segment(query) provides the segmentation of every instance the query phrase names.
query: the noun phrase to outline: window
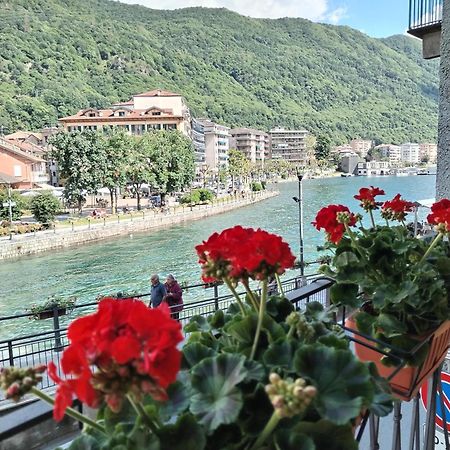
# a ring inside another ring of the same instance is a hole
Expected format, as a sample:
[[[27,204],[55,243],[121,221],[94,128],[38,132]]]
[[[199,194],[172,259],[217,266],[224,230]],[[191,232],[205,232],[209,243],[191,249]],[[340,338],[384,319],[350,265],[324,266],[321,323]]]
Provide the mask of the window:
[[[123,111],[119,111],[118,114],[119,117],[124,117],[125,116],[125,112]]]
[[[88,117],[96,117],[96,113],[94,112],[90,112],[88,115]]]
[[[14,165],[14,175],[15,177],[19,177],[22,176],[22,169],[20,165]]]
[[[159,111],[153,111],[152,114],[152,116],[160,116],[161,114],[161,112]]]

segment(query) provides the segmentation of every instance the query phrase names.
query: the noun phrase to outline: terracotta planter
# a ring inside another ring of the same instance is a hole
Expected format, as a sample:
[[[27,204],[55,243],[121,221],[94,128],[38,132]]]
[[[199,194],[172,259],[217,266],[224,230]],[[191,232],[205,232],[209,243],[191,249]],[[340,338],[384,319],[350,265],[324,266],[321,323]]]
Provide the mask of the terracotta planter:
[[[42,320],[54,317],[54,314],[53,310],[48,310],[50,311],[44,311],[37,314],[37,316],[38,320]],[[66,315],[68,313],[67,312],[66,308],[60,308],[56,311],[58,312],[58,316]]]
[[[432,373],[437,369],[444,359],[450,346],[450,321],[446,321],[438,328],[433,332],[429,340],[429,352],[424,362],[418,367],[413,367],[407,366],[401,369],[389,382],[394,395],[398,398],[404,401],[409,401],[416,395],[421,386]],[[389,378],[396,369],[396,366],[385,366],[381,361],[382,355],[375,350],[366,347],[359,343],[354,342],[356,354],[361,361],[370,362],[374,362],[380,375],[385,378]],[[346,327],[357,330],[356,324],[352,316],[346,320]],[[374,342],[370,341],[359,335],[354,335],[355,339],[373,346],[377,345]]]

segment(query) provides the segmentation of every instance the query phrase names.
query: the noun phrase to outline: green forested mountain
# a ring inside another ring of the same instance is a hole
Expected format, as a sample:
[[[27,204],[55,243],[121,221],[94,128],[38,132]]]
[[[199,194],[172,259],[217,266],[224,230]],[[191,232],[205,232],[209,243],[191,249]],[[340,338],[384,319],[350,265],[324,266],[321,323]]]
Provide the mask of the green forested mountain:
[[[395,36],[385,39],[373,39],[351,28],[313,23],[302,19],[251,19],[223,9],[190,8],[174,11],[160,11],[103,0],[0,0],[0,124],[11,132],[19,128],[35,128],[56,122],[57,117],[71,114],[87,106],[106,106],[113,101],[126,100],[133,94],[159,87],[183,93],[194,115],[206,116],[231,126],[243,125],[267,129],[273,126],[304,127],[316,133],[327,133],[335,144],[353,137],[376,138],[391,142],[433,140],[437,135],[438,63],[422,61],[420,42],[405,36]]]

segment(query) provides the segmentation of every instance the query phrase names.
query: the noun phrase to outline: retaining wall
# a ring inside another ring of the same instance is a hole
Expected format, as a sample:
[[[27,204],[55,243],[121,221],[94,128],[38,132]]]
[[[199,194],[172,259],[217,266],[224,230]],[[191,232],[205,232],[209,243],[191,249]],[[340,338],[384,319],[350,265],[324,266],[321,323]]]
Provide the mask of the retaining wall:
[[[31,235],[22,235],[14,237],[12,241],[4,239],[0,241],[0,259],[16,258],[60,248],[65,248],[122,235],[170,226],[188,221],[201,219],[223,213],[261,201],[278,195],[278,193],[266,191],[249,195],[247,197],[223,203],[203,205],[198,205],[192,208],[188,207],[179,207],[170,213],[148,212],[141,217],[137,212],[132,219],[123,217],[118,219],[118,223],[100,221],[86,228],[76,227],[73,231],[69,229],[57,229],[53,231],[38,232],[35,236]]]

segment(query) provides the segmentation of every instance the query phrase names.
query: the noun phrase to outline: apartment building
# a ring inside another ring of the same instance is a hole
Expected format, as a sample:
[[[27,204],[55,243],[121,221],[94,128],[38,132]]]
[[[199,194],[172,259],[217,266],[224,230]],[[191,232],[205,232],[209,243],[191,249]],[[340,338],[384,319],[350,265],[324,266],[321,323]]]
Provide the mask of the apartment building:
[[[192,119],[191,130],[191,135],[194,147],[194,152],[196,166],[200,166],[206,163],[206,155],[205,132],[205,126],[203,122],[196,119]]]
[[[314,155],[307,154],[306,139],[309,133],[307,130],[287,130],[283,128],[276,128],[269,131],[271,142],[271,155],[273,159],[283,159],[293,163],[296,163],[302,165],[308,165]]]
[[[196,119],[196,122],[203,127],[203,131],[205,147],[205,156],[204,163],[214,170],[228,165],[228,156],[230,145],[229,146],[230,128],[216,123],[208,119]]]
[[[372,161],[370,162],[359,162],[354,170],[354,174],[359,176],[378,175],[388,175],[390,172],[390,167],[389,162],[385,161]]]
[[[116,103],[106,109],[89,108],[78,111],[75,115],[58,119],[66,131],[98,130],[109,128],[121,128],[134,135],[139,135],[152,130],[178,130],[190,138],[191,132],[191,121],[190,112],[184,99],[181,95],[171,92],[158,89],[135,95],[129,101]]]
[[[370,140],[356,139],[352,139],[354,140],[351,140],[349,145],[350,145],[354,153],[356,153],[359,155],[363,158],[367,155],[368,151],[372,148],[373,142]]]
[[[19,146],[9,140],[0,138],[0,172],[2,176],[6,174],[6,178],[14,180],[13,187],[19,189],[27,189],[35,187],[40,187],[47,184],[49,180],[47,172],[46,162],[42,157],[37,155],[25,147]]]
[[[387,158],[391,164],[391,165],[398,164],[401,160],[401,147],[397,145],[389,144],[382,144],[375,147],[375,149],[379,151],[382,158]]]
[[[235,128],[230,130],[231,139],[230,140],[230,148],[235,148],[240,151],[253,163],[260,162],[264,162],[265,160],[270,158],[270,139],[268,134],[263,131],[249,128]]]
[[[419,144],[415,143],[405,143],[401,145],[401,161],[407,163],[416,164],[420,162],[420,148]]]
[[[437,144],[431,143],[422,143],[424,144],[419,144],[419,155],[420,161],[426,161],[426,162],[435,164],[437,161]]]

